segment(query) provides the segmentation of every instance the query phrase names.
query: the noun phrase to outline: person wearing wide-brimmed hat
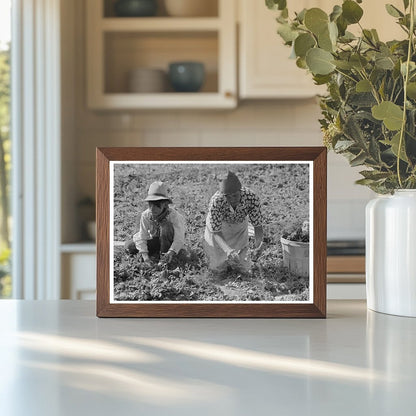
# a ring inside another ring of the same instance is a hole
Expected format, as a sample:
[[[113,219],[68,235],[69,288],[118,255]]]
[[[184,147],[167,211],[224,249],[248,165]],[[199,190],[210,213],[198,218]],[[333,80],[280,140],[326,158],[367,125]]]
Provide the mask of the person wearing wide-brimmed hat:
[[[170,263],[175,256],[183,249],[185,241],[185,222],[184,218],[179,212],[169,205],[172,201],[168,194],[166,184],[157,180],[150,185],[147,196],[145,200],[148,204],[148,208],[142,213],[140,218],[139,231],[133,237],[133,241],[126,242],[126,250],[133,254],[138,252],[146,263],[151,263],[151,257],[159,258],[163,254],[165,262]]]
[[[228,266],[234,267],[246,272],[250,269],[251,261],[249,257],[249,240],[248,227],[249,221],[254,228],[255,246],[254,251],[257,256],[263,247],[263,221],[260,200],[254,192],[247,188],[242,186],[240,181],[234,173],[229,171],[220,183],[220,189],[212,196],[207,217],[204,238],[205,248],[209,261],[210,270],[219,271],[226,270]]]

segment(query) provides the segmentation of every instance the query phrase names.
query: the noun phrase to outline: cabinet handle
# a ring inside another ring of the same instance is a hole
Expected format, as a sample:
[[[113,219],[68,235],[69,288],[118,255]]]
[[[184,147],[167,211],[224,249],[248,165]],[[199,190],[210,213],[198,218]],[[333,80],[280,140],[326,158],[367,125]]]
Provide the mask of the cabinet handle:
[[[225,95],[226,98],[232,98],[234,97],[234,93],[231,91],[225,91],[224,95]]]

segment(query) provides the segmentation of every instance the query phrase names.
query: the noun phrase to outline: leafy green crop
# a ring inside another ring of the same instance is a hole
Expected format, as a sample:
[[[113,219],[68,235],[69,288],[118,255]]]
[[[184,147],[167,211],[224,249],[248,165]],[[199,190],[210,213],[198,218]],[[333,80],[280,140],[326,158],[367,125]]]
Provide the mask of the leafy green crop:
[[[114,170],[114,237],[116,241],[130,240],[137,229],[137,221],[147,204],[144,200],[150,183],[158,179],[166,182],[175,208],[186,217],[186,238],[187,254],[169,267],[156,263],[150,270],[140,261],[140,256],[125,253],[123,247],[115,247],[114,262],[114,299],[120,301],[182,301],[290,301],[309,300],[309,278],[293,275],[284,267],[280,238],[290,224],[302,226],[309,217],[309,170],[306,164],[251,164],[249,170],[246,164],[131,164],[116,164]],[[229,169],[235,172],[243,185],[248,187],[260,197],[263,217],[266,243],[261,255],[253,261],[250,276],[241,276],[241,272],[231,266],[222,276],[209,272],[203,246],[205,223],[211,196],[218,190],[220,174]]]

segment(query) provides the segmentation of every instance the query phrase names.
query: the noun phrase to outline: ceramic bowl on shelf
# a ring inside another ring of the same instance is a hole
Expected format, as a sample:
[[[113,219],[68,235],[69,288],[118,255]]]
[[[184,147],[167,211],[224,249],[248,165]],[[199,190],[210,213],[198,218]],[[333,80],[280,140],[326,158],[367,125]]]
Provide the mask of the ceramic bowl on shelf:
[[[164,0],[166,11],[169,16],[176,17],[204,17],[217,16],[218,14],[217,10],[218,6],[217,0]]]
[[[184,61],[180,62],[173,62],[169,64],[169,80],[173,89],[177,92],[196,92],[200,90],[204,82],[205,78],[205,69],[204,64],[200,62],[188,61]]]
[[[128,91],[131,93],[161,93],[167,91],[167,75],[165,71],[161,69],[150,68],[146,68],[137,68],[130,71],[128,77]]]
[[[117,0],[114,5],[114,11],[116,16],[123,17],[146,17],[155,16],[157,12],[157,0]]]

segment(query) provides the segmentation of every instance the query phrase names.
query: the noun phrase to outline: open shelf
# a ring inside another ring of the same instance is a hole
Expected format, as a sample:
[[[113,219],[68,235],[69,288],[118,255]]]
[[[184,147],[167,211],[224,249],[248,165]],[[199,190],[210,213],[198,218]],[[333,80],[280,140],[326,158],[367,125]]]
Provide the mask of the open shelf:
[[[136,94],[126,94],[106,94],[101,97],[99,107],[103,109],[159,109],[163,108],[178,109],[198,109],[209,108],[213,109],[224,108],[235,108],[232,97],[227,100],[226,96],[222,101],[216,93],[174,93]]]
[[[112,1],[90,0],[86,3],[87,11],[87,105],[92,109],[165,109],[169,108],[204,109],[236,108],[237,103],[236,30],[235,3],[228,0],[212,0],[218,11],[215,16],[189,17],[168,17],[163,10],[156,17],[114,17]],[[133,70],[152,69],[165,71],[166,82],[170,63],[185,61],[201,62],[204,66],[205,72],[204,83],[198,92],[176,93],[168,81],[164,87],[139,89],[129,87],[129,76]]]
[[[101,22],[101,29],[106,32],[115,31],[135,31],[139,32],[156,31],[160,32],[173,31],[211,31],[220,29],[220,20],[213,17],[209,18],[183,18],[161,17],[159,18],[113,18],[103,19]]]
[[[104,46],[105,60],[105,81],[104,94],[130,94],[128,80],[130,71],[140,68],[147,68],[163,70],[167,81],[169,63],[180,61],[194,61],[203,62],[205,69],[205,80],[200,92],[190,93],[193,95],[203,93],[218,93],[218,40],[215,32],[192,33],[184,32],[143,33],[129,32],[112,32],[105,34]],[[174,93],[173,88],[166,82],[165,90],[155,94]],[[182,92],[174,99],[187,99]]]
[[[82,253],[86,254],[90,253],[91,254],[95,254],[96,252],[96,243],[91,241],[84,241],[86,242],[69,243],[65,243],[61,244],[60,249],[61,253],[71,254]]]

